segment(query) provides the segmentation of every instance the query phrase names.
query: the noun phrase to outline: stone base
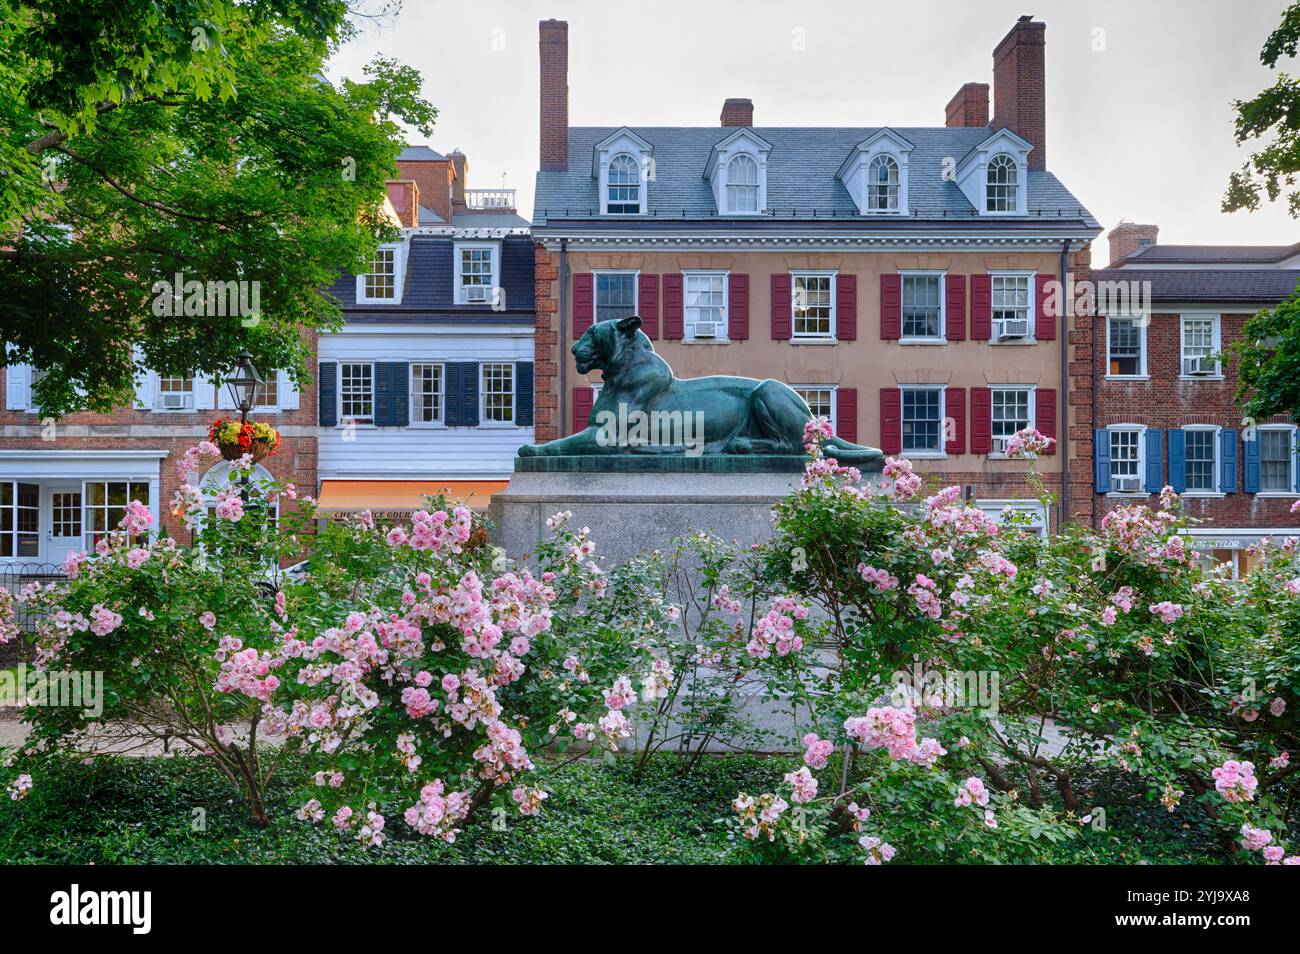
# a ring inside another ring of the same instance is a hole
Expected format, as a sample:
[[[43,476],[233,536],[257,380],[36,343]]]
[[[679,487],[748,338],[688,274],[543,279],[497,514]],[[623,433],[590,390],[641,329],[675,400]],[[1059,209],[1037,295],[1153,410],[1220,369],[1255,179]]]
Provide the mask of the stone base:
[[[515,472],[507,489],[493,495],[489,516],[495,525],[492,540],[516,560],[529,554],[549,535],[545,520],[559,511],[572,511],[572,526],[589,528],[602,564],[608,567],[654,548],[666,549],[673,538],[703,530],[747,546],[771,537],[771,506],[799,485],[800,473],[693,473],[689,475],[658,473]]]

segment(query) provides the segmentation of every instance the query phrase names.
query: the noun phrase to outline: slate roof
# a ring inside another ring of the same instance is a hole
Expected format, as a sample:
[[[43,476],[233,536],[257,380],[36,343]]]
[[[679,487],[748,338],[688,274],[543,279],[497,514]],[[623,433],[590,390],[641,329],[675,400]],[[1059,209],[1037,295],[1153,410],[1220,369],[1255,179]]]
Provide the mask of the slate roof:
[[[463,228],[526,229],[530,227],[530,222],[515,212],[493,211],[467,212],[453,215],[452,226],[456,228]]]
[[[446,159],[444,155],[426,145],[408,145],[402,149],[398,157],[398,161],[442,161]]]
[[[418,226],[433,226],[446,223],[446,220],[434,211],[422,205],[418,206]]]
[[[1239,302],[1245,305],[1258,306],[1273,305],[1295,292],[1300,278],[1300,270],[1286,269],[1169,269],[1125,268],[1096,270],[1091,275],[1093,282],[1114,281],[1150,281],[1152,302]]]
[[[1145,265],[1149,263],[1206,264],[1229,264],[1272,263],[1300,254],[1300,243],[1286,246],[1171,245],[1155,244],[1138,249],[1127,257],[1123,262]]]
[[[767,218],[785,220],[864,219],[836,173],[848,155],[861,142],[879,132],[882,127],[756,127],[753,132],[772,145],[767,161]],[[655,179],[648,186],[648,218],[675,220],[719,218],[710,185],[703,175],[714,145],[737,132],[733,127],[627,127],[653,145]],[[944,159],[958,161],[996,131],[991,127],[890,128],[915,146],[909,156],[908,204],[912,219],[977,219],[976,210],[955,183],[942,177]],[[540,170],[536,176],[534,226],[544,226],[549,220],[599,216],[598,180],[593,175],[594,146],[624,127],[573,127],[569,129],[569,168],[564,171]],[[1028,179],[1028,217],[1001,216],[980,221],[1004,223],[1073,220],[1088,228],[1101,229],[1090,213],[1049,171],[1030,171]]]

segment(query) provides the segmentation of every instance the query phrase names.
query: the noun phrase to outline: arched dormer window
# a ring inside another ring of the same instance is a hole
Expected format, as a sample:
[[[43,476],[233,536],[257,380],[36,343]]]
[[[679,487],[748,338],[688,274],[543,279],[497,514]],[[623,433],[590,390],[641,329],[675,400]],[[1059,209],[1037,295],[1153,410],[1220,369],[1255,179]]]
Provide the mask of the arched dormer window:
[[[1010,156],[1004,153],[995,156],[988,162],[986,186],[986,212],[1016,212],[1018,203],[1018,174],[1016,161]]]
[[[624,153],[616,156],[610,161],[608,172],[606,209],[609,214],[637,214],[641,212],[641,180],[639,163],[632,155]]]
[[[759,212],[759,175],[758,166],[753,157],[747,154],[738,154],[731,159],[727,166],[727,182],[726,186],[727,204],[727,212]]]
[[[868,168],[868,211],[881,212],[895,212],[899,210],[899,167],[897,161],[890,155],[881,154],[873,158]]]

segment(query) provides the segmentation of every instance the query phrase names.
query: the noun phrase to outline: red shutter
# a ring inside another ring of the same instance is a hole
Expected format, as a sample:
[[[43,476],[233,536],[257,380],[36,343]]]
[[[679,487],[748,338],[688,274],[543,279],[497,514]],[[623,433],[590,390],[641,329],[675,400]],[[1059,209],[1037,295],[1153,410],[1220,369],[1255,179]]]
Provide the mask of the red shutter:
[[[856,276],[849,274],[838,274],[835,279],[836,289],[836,340],[856,340],[857,306]]]
[[[639,315],[642,321],[642,331],[651,339],[657,339],[659,335],[659,310],[658,306],[659,290],[659,277],[655,275],[640,274],[638,278],[638,303]]]
[[[991,304],[991,275],[970,275],[971,310],[970,315],[970,339],[975,340],[989,340],[991,336],[992,309]]]
[[[952,421],[951,437],[946,440],[945,449],[946,453],[950,455],[964,454],[966,445],[966,389],[949,387],[945,391],[945,409],[946,417]]]
[[[1035,336],[1036,340],[1055,340],[1059,306],[1056,296],[1052,296],[1050,286],[1057,280],[1051,273],[1038,273],[1036,277],[1036,315]]]
[[[887,454],[901,454],[901,390],[897,388],[881,388],[880,396],[881,450]]]
[[[881,274],[880,279],[880,329],[881,340],[898,340],[901,336],[901,274]]]
[[[1036,427],[1044,436],[1057,439],[1057,389],[1038,388],[1035,395],[1036,407]],[[1053,444],[1046,454],[1055,454],[1057,445]]]
[[[728,337],[732,340],[746,340],[749,336],[749,293],[748,274],[733,274],[728,277]]]
[[[573,329],[575,341],[593,324],[594,316],[594,275],[590,273],[574,273],[573,278]]]
[[[987,454],[991,452],[992,423],[991,418],[991,388],[970,388],[970,451],[974,454]]]
[[[575,387],[572,393],[573,433],[577,433],[587,428],[589,419],[594,405],[595,397],[594,390],[589,386],[584,387]]]
[[[683,297],[683,276],[679,273],[662,275],[663,291],[663,337],[667,340],[681,340],[684,336]]]
[[[771,275],[771,340],[789,340],[792,336],[792,280],[788,272]]]
[[[836,434],[846,441],[857,442],[857,388],[837,388],[835,392],[836,412]]]
[[[962,275],[945,275],[946,303],[945,317],[946,325],[946,338],[950,341],[960,341],[966,339],[966,278]]]

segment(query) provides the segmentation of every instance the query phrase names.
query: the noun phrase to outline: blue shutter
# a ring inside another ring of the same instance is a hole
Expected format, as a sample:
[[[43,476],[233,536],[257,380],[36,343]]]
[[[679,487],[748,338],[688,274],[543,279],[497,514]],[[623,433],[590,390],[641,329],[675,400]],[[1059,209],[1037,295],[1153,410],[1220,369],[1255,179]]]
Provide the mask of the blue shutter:
[[[325,427],[334,427],[338,424],[337,403],[337,364],[333,362],[320,362],[318,368],[318,415],[319,425]]]
[[[479,366],[477,362],[449,362],[445,365],[446,381],[446,396],[445,423],[449,426],[477,426],[479,422],[478,392]]]
[[[1261,464],[1260,443],[1257,430],[1251,430],[1251,436],[1243,441],[1243,491],[1247,493],[1259,493],[1261,484]]]
[[[375,425],[380,426],[406,426],[409,422],[409,368],[406,362],[375,362]]]
[[[1175,428],[1168,431],[1169,459],[1169,483],[1174,491],[1181,494],[1186,491],[1186,466],[1185,455],[1186,435],[1183,430]]]
[[[1145,449],[1145,489],[1148,493],[1157,494],[1163,490],[1163,432],[1158,429],[1147,429],[1144,433]]]
[[[1094,445],[1095,491],[1099,493],[1107,493],[1111,490],[1110,453],[1110,442],[1108,430],[1103,428],[1095,430]]]
[[[534,362],[517,362],[515,366],[516,396],[516,423],[521,426],[532,427],[534,422]]]
[[[1220,443],[1219,466],[1220,470],[1219,479],[1219,491],[1223,493],[1237,493],[1238,445],[1238,430],[1230,428],[1221,428],[1219,435]],[[1257,443],[1255,440],[1247,443]]]

